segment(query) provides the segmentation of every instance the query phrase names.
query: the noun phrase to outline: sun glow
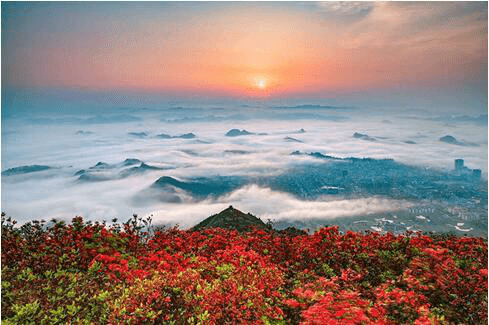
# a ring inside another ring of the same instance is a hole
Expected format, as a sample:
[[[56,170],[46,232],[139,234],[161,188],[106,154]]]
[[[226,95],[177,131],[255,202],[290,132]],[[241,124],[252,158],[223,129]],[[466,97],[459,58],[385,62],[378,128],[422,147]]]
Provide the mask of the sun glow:
[[[266,88],[267,84],[267,78],[261,77],[256,77],[255,76],[254,81],[255,86],[262,90],[264,90]]]

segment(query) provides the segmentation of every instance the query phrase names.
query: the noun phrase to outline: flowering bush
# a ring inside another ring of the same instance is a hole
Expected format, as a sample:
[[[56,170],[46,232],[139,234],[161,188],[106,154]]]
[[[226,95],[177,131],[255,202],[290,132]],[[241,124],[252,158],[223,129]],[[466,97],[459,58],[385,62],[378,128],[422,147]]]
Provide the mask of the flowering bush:
[[[9,218],[2,216],[2,268],[1,317],[4,324],[184,324],[231,324],[235,323],[272,324],[487,324],[487,240],[480,238],[445,236],[432,236],[409,233],[397,237],[391,234],[339,232],[337,227],[323,228],[310,235],[258,230],[241,233],[233,230],[211,229],[200,231],[186,231],[175,228],[151,231],[150,222],[136,217],[123,224],[88,223],[77,217],[69,224],[58,221],[52,223],[32,222],[19,227]]]

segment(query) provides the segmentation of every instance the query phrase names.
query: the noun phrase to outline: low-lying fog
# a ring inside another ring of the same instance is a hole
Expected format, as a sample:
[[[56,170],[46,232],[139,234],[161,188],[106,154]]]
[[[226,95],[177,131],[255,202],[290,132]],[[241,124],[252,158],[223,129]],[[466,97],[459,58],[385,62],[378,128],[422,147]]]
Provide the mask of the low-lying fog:
[[[317,153],[338,158],[356,158],[393,159],[395,163],[444,173],[453,171],[455,159],[464,159],[465,167],[482,170],[482,179],[487,179],[487,115],[478,116],[431,114],[414,111],[364,110],[360,107],[307,106],[309,102],[287,106],[261,104],[200,106],[194,103],[170,105],[145,109],[123,108],[103,114],[28,114],[4,117],[2,121],[2,210],[20,222],[42,218],[48,220],[54,217],[68,219],[78,215],[91,220],[110,220],[115,217],[124,222],[135,213],[144,217],[152,214],[154,222],[177,223],[186,228],[231,205],[245,212],[249,212],[265,220],[322,219],[373,214],[408,208],[417,204],[415,196],[364,192],[344,194],[332,191],[339,186],[308,172],[310,167],[333,163],[310,154]],[[301,191],[288,191],[283,181],[289,174],[300,175],[290,180],[293,187],[304,179]],[[307,187],[316,180],[314,191]]]

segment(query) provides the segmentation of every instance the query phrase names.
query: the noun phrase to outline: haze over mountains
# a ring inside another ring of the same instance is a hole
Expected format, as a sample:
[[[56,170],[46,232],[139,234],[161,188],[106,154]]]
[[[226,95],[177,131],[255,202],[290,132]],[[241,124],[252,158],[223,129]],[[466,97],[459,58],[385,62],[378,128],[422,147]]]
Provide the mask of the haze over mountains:
[[[418,226],[421,219],[409,212],[421,207],[432,212],[421,215],[437,222],[447,231],[481,233],[488,223],[481,221],[487,213],[487,124],[481,123],[479,117],[457,119],[436,114],[415,114],[408,111],[363,110],[359,107],[339,107],[323,104],[281,105],[263,102],[235,102],[198,104],[189,101],[177,104],[107,109],[102,118],[85,114],[44,114],[8,117],[2,120],[2,210],[22,222],[33,219],[56,217],[70,219],[76,215],[95,220],[152,215],[154,222],[190,227],[231,205],[258,216],[264,220],[270,219],[285,228],[291,225],[306,228],[350,219],[349,227],[388,228],[392,223],[375,220],[392,220],[393,215],[405,220],[396,224],[396,232],[411,227],[410,219]],[[464,159],[463,169],[456,170],[455,159]],[[353,223],[358,216],[368,218],[368,223]],[[443,141],[448,135],[457,141]]]

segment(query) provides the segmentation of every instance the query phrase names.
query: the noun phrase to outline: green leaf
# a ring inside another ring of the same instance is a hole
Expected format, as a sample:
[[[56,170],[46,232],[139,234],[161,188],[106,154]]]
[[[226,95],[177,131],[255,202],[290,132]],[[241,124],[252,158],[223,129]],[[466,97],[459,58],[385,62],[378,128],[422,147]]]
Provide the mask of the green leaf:
[[[78,307],[73,304],[66,306],[68,314],[71,316],[74,316],[81,308],[82,307]]]

